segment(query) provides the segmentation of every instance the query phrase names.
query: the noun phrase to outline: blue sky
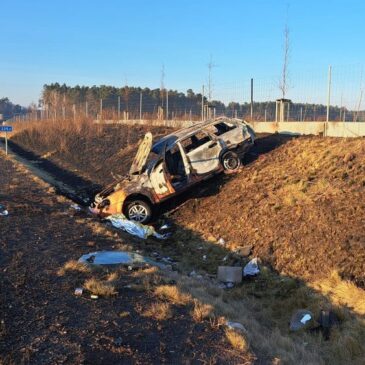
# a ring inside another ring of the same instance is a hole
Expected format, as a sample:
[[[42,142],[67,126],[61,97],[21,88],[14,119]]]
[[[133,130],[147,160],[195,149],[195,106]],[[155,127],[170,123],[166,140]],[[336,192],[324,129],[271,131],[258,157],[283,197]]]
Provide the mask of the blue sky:
[[[121,86],[126,83],[135,86],[159,87],[162,63],[165,68],[165,87],[185,91],[190,88],[200,91],[202,84],[207,82],[208,64],[211,54],[216,65],[213,69],[213,97],[227,99],[244,99],[248,97],[248,82],[252,76],[255,80],[255,91],[258,99],[280,96],[277,86],[282,64],[283,29],[288,15],[291,48],[289,66],[291,88],[288,93],[290,97],[307,101],[318,91],[320,102],[325,98],[327,70],[329,64],[333,64],[335,96],[347,88],[346,98],[357,98],[365,52],[364,1],[312,1],[260,1],[232,0],[170,1],[164,0],[96,1],[90,0],[34,1],[0,0],[1,13],[0,97],[8,96],[12,101],[25,105],[38,100],[43,83],[59,82],[74,85],[94,85],[106,84]],[[343,82],[351,81],[351,85],[341,86],[335,83],[336,77]]]

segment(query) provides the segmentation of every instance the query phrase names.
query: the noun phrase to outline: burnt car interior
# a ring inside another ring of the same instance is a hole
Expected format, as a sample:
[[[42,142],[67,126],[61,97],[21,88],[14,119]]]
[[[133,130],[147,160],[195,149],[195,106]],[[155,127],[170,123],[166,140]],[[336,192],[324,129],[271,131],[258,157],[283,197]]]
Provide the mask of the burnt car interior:
[[[179,147],[176,145],[169,150],[165,152],[165,158],[166,168],[171,177],[171,182],[175,189],[179,190],[178,189],[183,186],[185,181],[187,181],[187,178],[183,161]]]
[[[215,124],[214,127],[215,127],[217,131],[214,134],[217,136],[219,136],[231,130],[232,130],[238,126],[234,125],[228,125],[227,123],[221,122],[222,123]]]

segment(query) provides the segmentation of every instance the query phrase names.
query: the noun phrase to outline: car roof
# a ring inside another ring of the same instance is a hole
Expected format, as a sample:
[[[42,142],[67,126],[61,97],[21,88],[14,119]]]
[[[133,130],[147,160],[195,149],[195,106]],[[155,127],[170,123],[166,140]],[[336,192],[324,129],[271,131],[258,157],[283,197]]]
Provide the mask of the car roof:
[[[165,136],[160,139],[154,144],[153,143],[152,152],[159,154],[162,152],[162,148],[166,145],[166,150],[170,149],[171,147],[179,141],[190,136],[203,129],[209,126],[222,122],[230,122],[232,123],[243,122],[242,120],[234,118],[221,117],[213,120],[209,120],[197,123],[189,127],[183,128]]]

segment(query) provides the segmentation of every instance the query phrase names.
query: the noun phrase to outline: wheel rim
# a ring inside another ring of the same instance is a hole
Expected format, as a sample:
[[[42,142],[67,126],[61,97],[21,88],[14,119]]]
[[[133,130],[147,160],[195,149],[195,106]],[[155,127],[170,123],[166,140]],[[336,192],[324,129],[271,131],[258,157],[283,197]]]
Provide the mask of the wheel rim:
[[[129,219],[139,222],[142,222],[146,220],[148,216],[148,212],[146,208],[143,205],[137,204],[130,206],[128,213]]]
[[[224,168],[228,170],[234,170],[238,168],[239,164],[238,160],[234,156],[228,155],[230,156],[225,157],[223,161]]]

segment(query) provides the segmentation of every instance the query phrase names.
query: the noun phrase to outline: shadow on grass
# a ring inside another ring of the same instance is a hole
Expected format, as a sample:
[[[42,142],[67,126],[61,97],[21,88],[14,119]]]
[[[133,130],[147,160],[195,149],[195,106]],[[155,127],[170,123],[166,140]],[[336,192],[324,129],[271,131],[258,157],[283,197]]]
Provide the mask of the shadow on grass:
[[[39,177],[54,186],[57,193],[67,197],[79,204],[84,206],[88,205],[95,194],[102,189],[102,186],[82,177],[81,176],[62,167],[46,158],[44,158],[39,155],[25,149],[18,144],[9,139],[8,143],[9,147],[9,151],[14,153],[16,159],[28,167]]]

